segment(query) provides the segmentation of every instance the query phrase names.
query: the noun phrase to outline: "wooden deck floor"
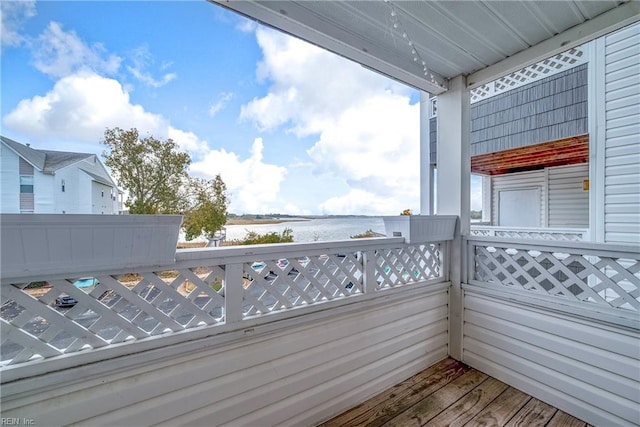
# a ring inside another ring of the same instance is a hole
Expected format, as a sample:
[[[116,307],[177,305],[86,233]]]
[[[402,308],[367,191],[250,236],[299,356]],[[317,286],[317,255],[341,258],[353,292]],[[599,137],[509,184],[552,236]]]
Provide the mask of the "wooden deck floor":
[[[474,426],[539,426],[556,427],[560,426],[587,427],[587,424],[557,409],[474,369],[452,359],[446,359],[403,382],[377,395],[358,406],[322,424],[323,427],[351,426]]]

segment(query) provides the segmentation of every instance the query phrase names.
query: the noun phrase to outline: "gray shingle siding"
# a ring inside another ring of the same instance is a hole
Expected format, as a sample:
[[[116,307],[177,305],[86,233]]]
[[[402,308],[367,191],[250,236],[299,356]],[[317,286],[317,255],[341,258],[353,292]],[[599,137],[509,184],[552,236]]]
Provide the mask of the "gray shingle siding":
[[[555,140],[587,133],[587,63],[558,74],[479,102],[471,105],[471,155],[473,156]]]

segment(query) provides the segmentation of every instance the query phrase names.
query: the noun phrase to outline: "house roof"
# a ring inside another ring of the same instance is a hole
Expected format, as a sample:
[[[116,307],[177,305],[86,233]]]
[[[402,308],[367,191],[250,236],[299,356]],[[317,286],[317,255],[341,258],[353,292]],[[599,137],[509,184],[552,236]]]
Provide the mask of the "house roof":
[[[0,140],[25,160],[31,164],[36,168],[40,170],[44,170],[46,157],[46,154],[40,150],[36,150],[26,145],[20,143],[4,136],[0,136]]]
[[[84,153],[67,152],[46,150],[37,150],[45,153],[45,163],[43,171],[46,172],[54,172],[79,161],[95,156],[94,154]]]
[[[98,175],[88,171],[82,168],[79,168],[80,170],[88,175],[92,178],[92,180],[105,185],[110,186],[115,186],[115,184],[108,179],[103,176]]]
[[[44,172],[54,172],[69,165],[96,155],[89,153],[66,152],[60,151],[34,149],[27,145],[18,142],[4,136],[0,136],[0,140],[13,150],[20,156],[30,163],[36,168]]]
[[[611,0],[599,1],[534,1],[528,0],[494,1],[383,0],[375,1],[335,0],[313,1],[297,0],[283,1],[261,0],[208,0],[313,43],[417,88],[436,95],[447,90],[447,80],[460,75],[468,76],[468,87],[475,87],[520,69],[528,65],[640,20],[640,2]]]

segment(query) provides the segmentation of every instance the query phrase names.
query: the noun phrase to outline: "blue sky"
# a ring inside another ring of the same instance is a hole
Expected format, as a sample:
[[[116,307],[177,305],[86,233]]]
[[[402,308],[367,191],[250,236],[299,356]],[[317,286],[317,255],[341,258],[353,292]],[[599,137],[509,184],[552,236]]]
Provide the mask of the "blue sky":
[[[231,193],[231,213],[347,214],[394,215],[407,208],[419,211],[419,115],[418,92],[327,52],[257,24],[205,1],[32,2],[2,0],[1,96],[2,134],[41,149],[102,153],[100,142],[106,127],[136,128],[142,133],[163,139],[170,137],[192,155],[191,175],[205,177],[221,174]]]

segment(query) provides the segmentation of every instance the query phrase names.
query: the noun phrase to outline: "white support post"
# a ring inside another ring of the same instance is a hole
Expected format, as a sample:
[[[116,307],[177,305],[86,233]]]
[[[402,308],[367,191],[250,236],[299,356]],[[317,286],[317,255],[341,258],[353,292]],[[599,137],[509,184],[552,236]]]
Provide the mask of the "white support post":
[[[375,271],[376,265],[375,251],[363,251],[363,293],[373,293],[375,290],[377,284]]]
[[[470,92],[467,86],[465,77],[459,76],[449,81],[449,90],[438,97],[438,176],[436,193],[438,214],[458,215],[460,219],[457,228],[455,240],[451,243],[450,260],[450,274],[451,286],[449,298],[449,355],[455,359],[463,360],[462,342],[463,334],[463,296],[461,287],[463,259],[462,235],[470,235],[470,153],[469,149],[470,135]]]
[[[243,264],[227,264],[225,268],[225,322],[228,324],[238,322],[242,320],[243,284]]]
[[[605,46],[605,39],[602,37],[589,43],[588,87],[588,119],[589,141],[589,231],[590,241],[605,242],[605,152],[606,136],[605,85],[605,60],[604,56]]]
[[[429,215],[433,213],[433,169],[431,165],[430,128],[430,97],[429,93],[422,91],[420,94],[420,213],[424,215]]]

